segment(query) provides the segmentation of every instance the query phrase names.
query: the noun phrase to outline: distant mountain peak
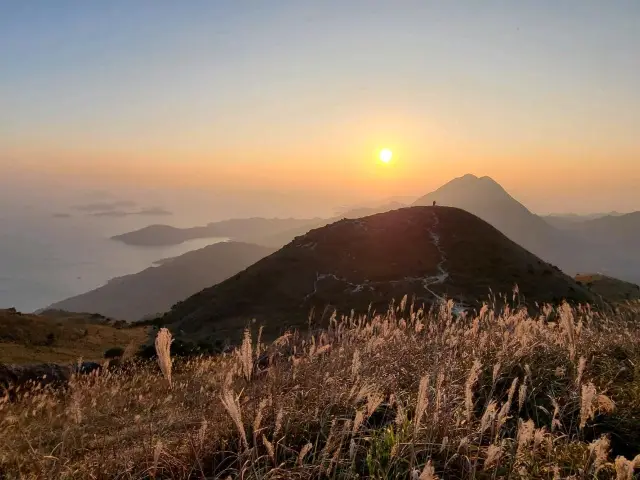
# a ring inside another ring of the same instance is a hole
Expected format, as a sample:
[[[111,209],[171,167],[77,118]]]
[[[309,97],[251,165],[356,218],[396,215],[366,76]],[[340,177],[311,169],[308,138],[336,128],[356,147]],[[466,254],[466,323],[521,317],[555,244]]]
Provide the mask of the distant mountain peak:
[[[460,177],[455,178],[442,186],[438,190],[451,187],[457,186],[461,186],[470,187],[474,186],[478,187],[483,186],[488,186],[497,187],[501,190],[504,190],[502,186],[491,177],[487,176],[483,176],[479,177],[473,174],[468,173]]]
[[[478,180],[488,183],[494,184],[502,189],[503,187],[496,181],[491,177],[487,176],[481,176],[483,177],[479,177]]]
[[[476,180],[480,177],[477,177],[476,175],[469,173],[462,176],[463,177],[458,177],[458,179],[472,179]]]
[[[432,205],[434,201],[437,205],[457,207],[470,212],[493,225],[510,238],[541,257],[554,262],[560,257],[552,254],[556,252],[555,243],[556,230],[550,225],[529,210],[514,198],[497,182],[493,178],[486,176],[479,177],[472,174],[468,174],[451,181],[417,200],[413,205]]]
[[[465,209],[478,203],[501,203],[505,205],[510,204],[515,208],[526,209],[518,202],[497,182],[492,178],[488,176],[479,177],[473,174],[467,174],[460,177],[455,178],[432,192],[418,199],[413,205],[430,205],[434,200],[439,204],[459,207]],[[473,213],[478,214],[472,210],[468,210]]]

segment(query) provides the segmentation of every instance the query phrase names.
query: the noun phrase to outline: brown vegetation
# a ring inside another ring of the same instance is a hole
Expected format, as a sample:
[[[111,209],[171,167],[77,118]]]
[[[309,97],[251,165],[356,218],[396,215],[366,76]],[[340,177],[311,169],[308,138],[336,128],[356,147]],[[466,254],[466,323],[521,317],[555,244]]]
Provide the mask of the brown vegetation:
[[[46,312],[42,315],[23,314],[14,310],[0,310],[0,363],[34,363],[55,362],[64,363],[75,362],[80,358],[87,360],[97,360],[102,358],[106,350],[115,347],[126,347],[132,343],[134,349],[146,341],[148,333],[145,327],[130,328],[121,323],[111,321],[99,315],[81,314],[74,314],[66,312]]]
[[[166,355],[171,336],[164,330],[158,343],[165,383],[157,363],[142,363],[118,374],[110,371],[73,379],[65,389],[20,390],[0,401],[0,475],[9,478],[416,478],[604,478],[631,479],[640,462],[640,331],[635,323],[614,317],[606,318],[586,308],[548,307],[534,319],[523,310],[505,310],[500,316],[484,307],[477,317],[453,319],[450,304],[434,312],[423,312],[404,300],[382,315],[333,319],[328,329],[307,336],[292,331],[266,347],[260,340],[260,332],[246,332],[242,346],[229,355],[170,361]]]

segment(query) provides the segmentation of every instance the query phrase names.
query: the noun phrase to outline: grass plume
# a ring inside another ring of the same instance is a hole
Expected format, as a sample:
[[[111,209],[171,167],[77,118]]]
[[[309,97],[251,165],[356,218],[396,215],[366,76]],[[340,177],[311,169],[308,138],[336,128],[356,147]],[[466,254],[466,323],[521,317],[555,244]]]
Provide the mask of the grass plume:
[[[77,376],[66,386],[23,385],[0,393],[0,475],[9,478],[180,478],[293,478],[310,479],[330,475],[336,478],[563,478],[633,478],[640,467],[640,443],[635,433],[640,427],[640,328],[635,318],[600,315],[588,309],[563,307],[554,312],[545,307],[547,319],[518,309],[496,312],[484,308],[481,316],[453,319],[449,308],[430,312],[413,306],[384,313],[336,318],[327,329],[306,334],[291,331],[271,345],[259,340],[261,355],[271,359],[264,369],[254,369],[256,354],[250,331],[234,353],[210,357],[170,358],[171,332],[161,329],[155,339],[159,366],[171,389],[158,380],[157,364],[133,359],[122,369],[104,369],[99,375]]]

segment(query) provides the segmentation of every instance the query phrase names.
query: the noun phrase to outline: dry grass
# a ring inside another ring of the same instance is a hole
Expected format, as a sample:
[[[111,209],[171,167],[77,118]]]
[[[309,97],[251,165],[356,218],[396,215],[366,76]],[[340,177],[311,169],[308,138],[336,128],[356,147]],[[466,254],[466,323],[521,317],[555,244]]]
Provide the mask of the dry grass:
[[[80,358],[87,360],[100,360],[106,350],[113,347],[125,347],[131,343],[137,347],[148,339],[148,329],[144,327],[128,327],[118,328],[102,319],[94,319],[89,315],[77,314],[43,315],[23,314],[9,310],[0,310],[0,363],[14,363],[18,364],[51,362],[62,363],[74,362]]]
[[[553,313],[549,307],[540,318],[532,318],[522,311],[506,311],[499,315],[486,309],[476,318],[454,320],[447,306],[437,312],[428,313],[403,305],[377,317],[333,319],[329,329],[307,336],[294,332],[265,347],[255,345],[249,332],[238,351],[226,356],[161,361],[172,366],[170,388],[155,362],[139,363],[126,371],[74,378],[65,390],[42,389],[22,390],[0,401],[0,478],[297,478],[581,478],[631,478],[640,464],[640,440],[637,436],[640,419],[640,328],[617,318],[603,318],[586,309],[572,310],[566,306]],[[548,321],[557,312],[560,321]]]

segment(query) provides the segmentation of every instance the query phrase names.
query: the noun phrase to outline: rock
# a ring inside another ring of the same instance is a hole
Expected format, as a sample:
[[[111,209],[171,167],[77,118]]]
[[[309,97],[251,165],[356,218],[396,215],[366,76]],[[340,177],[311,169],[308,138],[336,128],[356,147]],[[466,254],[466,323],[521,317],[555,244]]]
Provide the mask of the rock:
[[[65,384],[71,376],[72,370],[71,366],[66,366],[50,363],[45,364],[19,365],[0,364],[0,388],[7,390],[28,385],[36,385]]]
[[[96,362],[83,362],[79,364],[61,365],[52,363],[23,365],[5,364],[0,363],[0,394],[4,391],[14,391],[20,387],[29,387],[37,385],[45,386],[48,385],[61,386],[66,385],[73,374],[87,375],[94,372],[98,372],[102,369],[102,365]]]

